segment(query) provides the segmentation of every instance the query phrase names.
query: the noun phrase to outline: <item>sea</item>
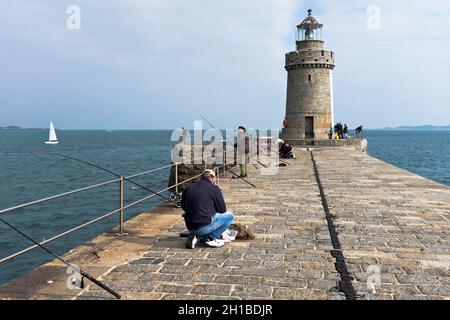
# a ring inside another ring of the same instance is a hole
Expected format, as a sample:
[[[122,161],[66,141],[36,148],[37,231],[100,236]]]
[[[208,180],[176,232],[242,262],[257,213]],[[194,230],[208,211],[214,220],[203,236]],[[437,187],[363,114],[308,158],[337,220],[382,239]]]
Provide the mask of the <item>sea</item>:
[[[38,129],[23,129],[21,130],[0,130],[0,210],[65,192],[116,179],[114,175],[80,162],[45,153],[48,152],[57,153],[77,158],[99,166],[124,176],[131,175],[172,164],[170,157],[172,146],[171,131],[100,131],[57,130],[59,145],[45,145],[48,135],[48,130]],[[119,184],[115,183],[3,214],[1,218],[19,229],[37,241],[42,241],[119,208]],[[366,130],[364,133],[369,142],[369,155],[450,187],[450,131],[386,130]],[[120,218],[116,214],[46,245],[50,249],[58,254],[62,254],[117,226]],[[5,283],[53,259],[43,249],[37,248],[0,265],[0,284]],[[32,245],[32,243],[4,225],[0,223],[0,259]],[[169,170],[168,168],[133,179],[138,183],[157,192],[168,186]],[[125,203],[127,204],[147,196],[149,192],[130,183],[125,182]],[[158,204],[162,200],[156,197],[125,211],[126,221]]]

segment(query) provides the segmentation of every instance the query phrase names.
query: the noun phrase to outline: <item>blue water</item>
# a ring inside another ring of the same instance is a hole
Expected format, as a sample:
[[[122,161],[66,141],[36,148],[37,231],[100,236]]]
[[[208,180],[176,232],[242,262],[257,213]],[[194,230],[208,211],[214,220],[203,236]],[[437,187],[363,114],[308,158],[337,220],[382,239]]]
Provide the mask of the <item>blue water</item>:
[[[30,154],[35,151],[45,150],[65,154],[97,164],[123,175],[130,175],[170,164],[170,152],[172,148],[171,131],[58,131],[59,145],[48,146],[43,143],[48,137],[48,130],[0,130],[0,209],[98,183],[117,179],[113,175],[75,161],[53,156]],[[119,207],[119,184],[102,187],[5,214],[3,218],[34,238],[41,241],[96,218]],[[60,254],[65,252],[91,239],[100,233],[117,226],[119,219],[118,214],[46,245],[51,249]],[[0,284],[53,259],[39,248],[0,265]],[[0,259],[33,244],[5,226],[0,224]],[[155,191],[167,188],[169,169],[165,169],[133,180]],[[125,183],[125,205],[150,194],[143,190],[133,190],[131,183]],[[161,199],[155,198],[126,211],[126,220],[131,218],[155,205]]]
[[[368,140],[369,150],[369,154],[374,157],[427,178],[441,183],[450,187],[450,130],[428,131],[421,131],[411,130],[407,131],[393,130],[367,130],[364,134]]]
[[[33,151],[46,150],[65,154],[95,163],[124,175],[128,175],[170,164],[170,153],[172,146],[170,139],[171,131],[58,131],[59,145],[47,147],[43,142],[48,138],[48,130],[0,130],[0,209],[97,183],[111,180],[116,177],[99,170],[74,161],[47,155],[32,154]],[[372,130],[365,133],[369,141],[369,152],[372,156],[428,178],[450,186],[450,131],[382,131]],[[37,240],[43,240],[93,219],[118,207],[119,186],[115,184],[13,212],[1,216]],[[6,282],[53,259],[40,249],[36,249],[0,266],[0,283]],[[100,233],[117,226],[118,216],[114,216],[47,245],[51,249],[61,254],[93,238]],[[0,225],[0,258],[32,245],[30,243],[3,225]],[[169,169],[136,179],[137,182],[155,190],[161,190],[167,186]],[[125,212],[128,220],[155,205],[160,199],[153,199]],[[144,191],[131,189],[132,185],[125,183],[125,198],[127,204],[148,194]]]

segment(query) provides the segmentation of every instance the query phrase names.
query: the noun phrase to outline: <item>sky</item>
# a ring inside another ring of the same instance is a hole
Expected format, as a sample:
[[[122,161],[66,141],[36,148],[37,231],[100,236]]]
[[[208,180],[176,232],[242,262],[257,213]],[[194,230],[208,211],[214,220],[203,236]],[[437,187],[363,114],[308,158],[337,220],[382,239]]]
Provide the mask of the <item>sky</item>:
[[[284,68],[284,53],[295,50],[295,27],[306,16],[308,7],[313,9],[313,14],[324,26],[325,47],[336,52],[336,67],[334,71],[334,93],[335,119],[352,127],[363,125],[367,128],[421,124],[450,125],[449,88],[450,62],[450,0],[358,0],[318,0],[310,1],[288,0],[70,0],[0,0],[0,126],[47,127],[51,119],[57,128],[70,129],[170,129],[184,127],[192,128],[199,112],[217,127],[228,128],[244,125],[250,128],[281,128],[285,112],[287,74]],[[80,8],[80,29],[69,29],[67,24],[74,16],[66,11],[71,4]]]

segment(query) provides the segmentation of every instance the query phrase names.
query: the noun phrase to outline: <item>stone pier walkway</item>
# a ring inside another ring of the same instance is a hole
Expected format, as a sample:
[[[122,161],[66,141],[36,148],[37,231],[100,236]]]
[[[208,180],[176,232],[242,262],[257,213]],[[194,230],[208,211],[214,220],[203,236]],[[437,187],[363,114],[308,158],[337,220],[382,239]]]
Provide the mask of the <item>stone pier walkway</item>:
[[[329,151],[321,150],[315,152],[324,187],[331,209],[335,215],[339,233],[339,237],[349,270],[355,278],[355,290],[368,299],[450,299],[450,189],[446,187],[362,154],[356,153],[344,153],[337,164]],[[377,267],[380,271],[381,288],[375,288],[375,292],[367,288],[367,278],[376,276]]]
[[[280,168],[279,175],[262,177],[251,165],[249,180],[258,187],[253,188],[241,180],[222,179],[221,183],[229,210],[234,211],[239,221],[256,233],[257,239],[252,241],[237,241],[222,248],[215,249],[199,246],[193,250],[185,250],[185,241],[177,235],[185,229],[180,210],[162,205],[128,222],[126,228],[130,236],[118,239],[113,233],[103,235],[69,253],[66,257],[101,279],[128,299],[346,299],[338,285],[341,278],[330,252],[333,248],[325,215],[310,156],[307,151],[298,149],[298,160],[289,160],[290,166]],[[313,151],[346,263],[358,299],[450,299],[450,188],[417,176],[356,151],[325,148]],[[69,290],[66,286],[66,268],[54,261],[0,288],[0,298],[43,299],[112,299],[109,294],[92,285],[81,292]],[[337,153],[340,161],[333,161]]]

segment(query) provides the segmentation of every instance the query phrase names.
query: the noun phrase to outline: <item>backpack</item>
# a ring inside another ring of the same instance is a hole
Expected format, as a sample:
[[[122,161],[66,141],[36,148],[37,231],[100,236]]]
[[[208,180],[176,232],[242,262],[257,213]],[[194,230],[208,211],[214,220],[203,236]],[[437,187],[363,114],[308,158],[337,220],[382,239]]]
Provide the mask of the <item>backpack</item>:
[[[232,224],[229,229],[232,230],[236,230],[238,233],[236,237],[236,240],[254,240],[255,238],[255,236],[252,231],[251,231],[245,226],[241,224],[237,223],[236,224]]]

